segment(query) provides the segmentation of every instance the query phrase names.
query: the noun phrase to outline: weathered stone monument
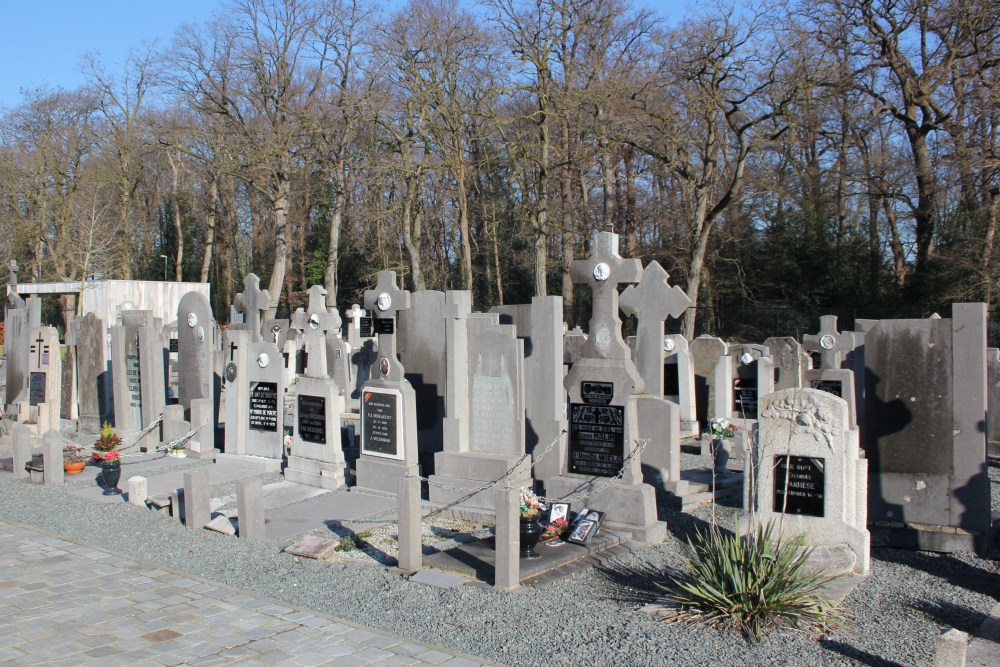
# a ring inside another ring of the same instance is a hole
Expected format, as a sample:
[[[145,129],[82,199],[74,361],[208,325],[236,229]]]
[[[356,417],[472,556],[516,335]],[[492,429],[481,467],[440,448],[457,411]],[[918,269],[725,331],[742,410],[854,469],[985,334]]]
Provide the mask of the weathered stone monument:
[[[691,341],[689,346],[693,365],[697,418],[702,426],[706,425],[711,418],[719,416],[714,414],[715,406],[715,370],[720,358],[727,354],[728,346],[722,339],[706,335],[702,335]]]
[[[738,427],[735,437],[722,440],[726,446],[732,446],[732,450],[727,452],[728,457],[727,468],[738,471],[744,470],[744,459],[753,438],[757,423],[760,399],[773,391],[773,367],[766,347],[752,344],[737,344],[728,346],[728,354],[720,358],[716,366],[714,386],[715,408],[712,418],[727,418]]]
[[[803,386],[828,392],[845,399],[848,403],[850,424],[858,424],[855,404],[855,377],[853,371],[842,367],[844,354],[853,352],[857,344],[854,332],[837,332],[837,318],[834,314],[820,317],[821,326],[818,335],[803,335],[803,345],[806,350],[820,353],[820,368],[803,370]]]
[[[952,319],[879,320],[865,335],[865,416],[862,426],[862,445],[869,461],[868,505],[873,544],[947,552],[983,548],[991,525],[990,485],[986,465],[986,305],[981,303],[953,304]]]
[[[177,318],[178,324],[178,401],[186,410],[190,410],[192,399],[211,399],[214,404],[217,400],[217,391],[220,380],[215,376],[213,359],[217,345],[217,329],[208,300],[200,292],[190,292],[181,298],[178,308]]]
[[[406,370],[406,378],[414,390],[417,410],[416,417],[418,440],[419,463],[425,474],[434,473],[435,454],[444,450],[442,426],[447,382],[446,347],[444,325],[445,293],[433,290],[423,290],[410,293],[410,308],[399,313],[397,340],[399,357]],[[366,301],[366,308],[372,309]]]
[[[285,475],[288,480],[331,490],[345,487],[345,460],[341,445],[340,415],[342,402],[337,384],[330,379],[327,361],[327,337],[332,331],[335,336],[342,322],[336,310],[328,311],[326,304],[327,291],[321,286],[315,285],[309,289],[309,301],[304,336],[307,365],[304,373],[294,387],[294,413],[292,442]]]
[[[803,352],[802,345],[793,337],[786,336],[784,337],[772,337],[765,339],[763,345],[768,348],[774,367],[774,387],[775,391],[803,386],[803,372],[808,370],[807,357]]]
[[[108,370],[108,354],[107,331],[104,321],[91,312],[78,320],[78,329],[76,337],[78,377],[79,431],[86,433],[97,433],[110,412],[109,405],[110,374]]]
[[[656,544],[665,537],[666,525],[657,519],[654,488],[642,482],[641,460],[636,450],[640,447],[636,393],[643,390],[643,381],[631,359],[631,354],[621,334],[618,285],[638,283],[641,276],[640,260],[622,258],[618,252],[618,235],[608,232],[596,232],[593,236],[590,259],[573,262],[571,269],[574,282],[589,285],[593,294],[593,311],[590,323],[590,335],[581,349],[581,358],[576,361],[564,381],[570,400],[569,436],[564,474],[546,481],[546,495],[554,499],[562,497],[582,497],[578,504],[606,512],[605,526],[614,529],[631,532],[637,540]]]
[[[378,336],[378,353],[371,379],[363,385],[361,400],[361,453],[357,463],[357,486],[359,490],[368,490],[387,495],[397,494],[399,478],[419,474],[417,442],[416,399],[413,388],[405,378],[404,369],[396,356],[395,317],[397,313],[410,308],[410,293],[397,287],[395,271],[383,271],[378,274],[377,288],[365,292],[365,307],[375,315],[373,327]]]
[[[802,535],[806,544],[817,548],[813,556],[825,561],[825,569],[832,574],[846,571],[865,576],[870,570],[870,537],[867,527],[867,462],[860,453],[857,430],[850,427],[847,401],[822,390],[790,388],[761,397],[758,440],[754,443],[755,479],[747,479],[744,488],[744,508],[752,508],[751,515],[758,524],[774,520],[785,536]]]
[[[62,361],[57,329],[46,326],[33,329],[29,338],[27,411],[19,411],[19,421],[33,421],[36,425],[36,435],[40,436],[50,430],[59,432],[62,379]]]
[[[664,375],[663,390],[665,399],[678,405],[679,412],[680,438],[699,436],[700,432],[695,394],[695,380],[692,360],[688,342],[682,334],[670,334],[663,337],[664,361]]]

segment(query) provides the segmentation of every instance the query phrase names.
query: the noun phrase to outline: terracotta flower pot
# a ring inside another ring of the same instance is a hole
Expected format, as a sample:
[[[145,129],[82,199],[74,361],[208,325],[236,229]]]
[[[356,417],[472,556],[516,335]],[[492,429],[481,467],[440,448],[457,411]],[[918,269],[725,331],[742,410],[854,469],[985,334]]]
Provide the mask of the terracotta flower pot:
[[[88,461],[85,460],[81,461],[76,461],[72,462],[64,461],[64,470],[65,474],[78,474],[82,472],[86,465]]]

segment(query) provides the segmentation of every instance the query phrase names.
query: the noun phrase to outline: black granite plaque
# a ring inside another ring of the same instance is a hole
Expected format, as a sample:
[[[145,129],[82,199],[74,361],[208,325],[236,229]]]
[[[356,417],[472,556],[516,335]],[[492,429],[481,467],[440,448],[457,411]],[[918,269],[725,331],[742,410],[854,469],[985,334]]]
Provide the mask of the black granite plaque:
[[[326,422],[325,397],[320,396],[298,395],[298,427],[299,435],[302,441],[319,444],[326,444]]]
[[[359,335],[362,337],[371,337],[373,334],[373,317],[361,317],[359,320]]]
[[[394,334],[394,324],[395,320],[391,318],[376,318],[375,323],[375,333],[380,334]]]
[[[811,380],[810,383],[811,388],[830,393],[836,396],[843,398],[843,382],[840,380],[836,380],[828,379],[824,380]]]
[[[175,338],[171,338],[169,341],[169,352],[174,353],[179,352],[179,339]]]
[[[581,397],[584,403],[591,405],[609,405],[614,395],[614,384],[610,382],[586,381],[581,382]]]
[[[775,512],[821,517],[825,516],[824,508],[825,488],[824,458],[819,458],[796,456],[774,456],[774,489],[773,508]],[[788,489],[787,500],[785,492],[786,484]]]
[[[364,391],[362,399],[362,453],[366,453],[394,457],[400,457],[396,435],[397,431],[397,395],[393,393],[385,393],[369,391]]]
[[[29,405],[34,406],[45,402],[46,398],[46,373],[42,372],[31,372],[29,376]]]
[[[250,430],[277,432],[278,412],[278,401],[277,382],[257,382],[250,384],[249,403],[249,426]]]
[[[571,410],[568,469],[570,473],[608,477],[613,477],[619,473],[624,461],[624,406],[608,405],[571,404]]]
[[[755,378],[737,378],[733,380],[734,417],[749,419],[757,419],[757,404],[758,396],[757,383]]]
[[[675,363],[668,363],[664,365],[664,373],[663,396],[679,396],[679,366]]]

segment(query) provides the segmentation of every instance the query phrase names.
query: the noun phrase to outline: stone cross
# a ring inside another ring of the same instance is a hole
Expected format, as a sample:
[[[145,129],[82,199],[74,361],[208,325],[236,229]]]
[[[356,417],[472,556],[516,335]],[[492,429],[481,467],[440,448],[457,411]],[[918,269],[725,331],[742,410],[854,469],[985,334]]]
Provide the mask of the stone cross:
[[[619,300],[618,285],[638,283],[642,273],[641,261],[637,259],[624,259],[618,253],[619,235],[609,232],[594,232],[591,245],[591,254],[588,259],[574,261],[571,266],[571,276],[574,283],[590,285],[593,295],[592,315],[590,322],[590,336],[580,352],[583,357],[611,359],[630,359],[630,351],[621,336],[621,321],[619,317]]]
[[[395,271],[380,271],[375,289],[366,291],[364,296],[365,307],[380,319],[387,319],[392,322],[393,334],[379,333],[377,323],[375,328],[378,333],[378,356],[375,367],[378,374],[385,379],[399,381],[404,379],[403,365],[397,360],[395,340],[395,317],[398,312],[410,309],[410,293],[397,287]]]
[[[252,273],[246,276],[244,283],[244,292],[236,294],[235,306],[244,313],[244,320],[251,335],[251,342],[262,342],[261,329],[261,318],[260,311],[269,307],[271,298],[268,290],[260,290],[259,285],[260,279]]]
[[[306,375],[311,377],[324,378],[329,377],[326,355],[326,336],[328,332],[339,332],[341,321],[340,315],[335,309],[331,311],[327,309],[326,300],[327,290],[319,285],[314,285],[308,290],[309,298],[308,315],[302,323],[303,328],[306,352],[308,356]]]
[[[347,328],[347,339],[351,350],[357,350],[361,345],[361,338],[360,333],[361,319],[368,313],[357,304],[353,304],[350,310],[345,313],[349,320]]]
[[[837,328],[837,315],[828,315],[820,317],[820,330],[817,335],[803,335],[803,347],[808,350],[820,352],[820,369],[840,369],[842,360],[842,353],[853,351],[857,345],[857,341],[853,332],[838,333]]]
[[[669,275],[655,260],[645,267],[638,285],[630,285],[621,293],[620,300],[622,311],[629,315],[635,315],[638,320],[636,339],[636,366],[646,385],[646,392],[660,396],[663,388],[664,358],[663,336],[665,320],[669,317],[678,318],[687,309],[691,302],[682,289],[668,284]]]
[[[346,315],[352,320],[353,324],[356,328],[360,329],[360,319],[366,316],[367,312],[358,305],[360,304],[353,304],[350,310],[346,311]]]

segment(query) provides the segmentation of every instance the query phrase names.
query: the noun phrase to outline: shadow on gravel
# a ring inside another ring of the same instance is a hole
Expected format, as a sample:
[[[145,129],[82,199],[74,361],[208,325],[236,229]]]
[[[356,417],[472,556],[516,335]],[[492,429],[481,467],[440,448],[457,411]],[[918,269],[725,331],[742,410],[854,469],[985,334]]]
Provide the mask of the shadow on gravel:
[[[666,583],[670,575],[678,573],[670,570],[658,569],[646,565],[642,566],[601,565],[596,568],[597,573],[603,577],[615,587],[615,593],[607,598],[614,601],[639,606],[647,604],[665,595],[665,591],[656,585]]]
[[[872,549],[872,558],[883,561],[909,566],[945,580],[953,586],[960,587],[976,593],[983,593],[996,600],[1000,600],[1000,574],[969,564],[950,555],[888,548]]]
[[[819,643],[822,647],[854,660],[862,664],[874,667],[905,667],[899,663],[885,659],[841,641],[821,639]]]
[[[689,537],[693,538],[697,530],[705,534],[711,527],[710,522],[687,513],[671,510],[666,512],[660,512],[660,518],[666,522],[668,531],[677,539],[682,543],[686,545]]]
[[[935,602],[929,601],[922,601],[915,604],[914,608],[920,611],[940,625],[954,628],[973,635],[976,634],[987,615],[968,607],[941,600]]]

